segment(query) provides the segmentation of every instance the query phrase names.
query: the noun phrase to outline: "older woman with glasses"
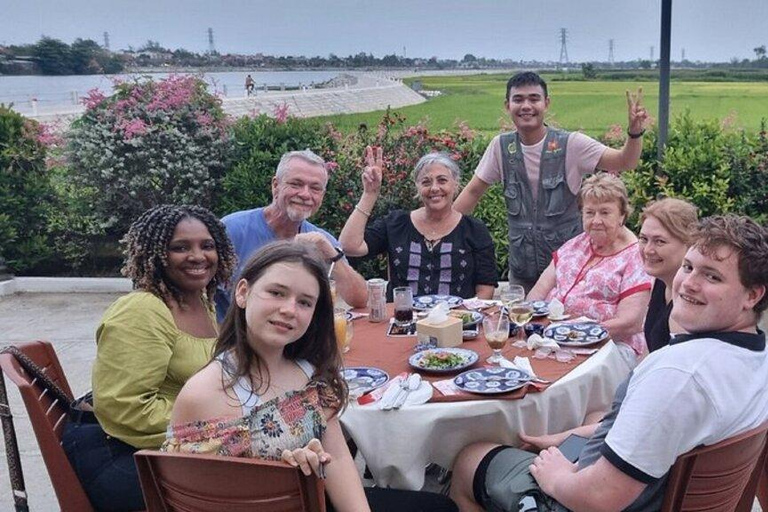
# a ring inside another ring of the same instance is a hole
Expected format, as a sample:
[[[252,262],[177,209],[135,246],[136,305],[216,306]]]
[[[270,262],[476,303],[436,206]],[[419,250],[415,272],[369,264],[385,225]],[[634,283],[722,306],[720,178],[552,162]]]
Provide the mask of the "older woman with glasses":
[[[569,240],[553,254],[553,259],[529,294],[529,299],[559,299],[571,315],[584,315],[601,323],[619,345],[626,360],[633,367],[638,357],[646,351],[642,325],[650,294],[651,280],[644,270],[636,236],[624,224],[631,211],[625,186],[619,177],[601,172],[585,180],[579,193],[578,202],[582,217],[584,232]]]

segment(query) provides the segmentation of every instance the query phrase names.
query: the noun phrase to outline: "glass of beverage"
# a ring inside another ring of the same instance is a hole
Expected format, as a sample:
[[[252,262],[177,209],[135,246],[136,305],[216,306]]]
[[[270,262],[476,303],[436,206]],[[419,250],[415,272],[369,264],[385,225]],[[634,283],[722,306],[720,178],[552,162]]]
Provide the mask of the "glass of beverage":
[[[349,350],[353,334],[353,327],[351,322],[348,318],[347,311],[342,308],[334,308],[334,325],[336,338],[339,349],[342,353],[346,353]]]
[[[483,324],[484,334],[489,347],[493,350],[493,354],[486,361],[492,364],[498,364],[502,360],[501,351],[504,347],[509,336],[509,321],[508,317],[502,314],[486,316],[483,320]]]
[[[413,322],[413,295],[410,287],[397,287],[393,289],[394,309],[394,314],[395,324],[399,326],[407,325]]]
[[[531,302],[521,301],[513,304],[508,310],[509,319],[516,325],[519,327],[518,331],[522,332],[523,340],[525,338],[524,326],[533,318],[534,309]]]
[[[335,305],[337,301],[337,294],[336,283],[334,279],[329,279],[330,291],[331,291],[332,303]]]
[[[502,292],[500,297],[503,304],[508,310],[516,303],[524,300],[525,296],[525,291],[522,285],[517,285],[511,284],[507,289]]]

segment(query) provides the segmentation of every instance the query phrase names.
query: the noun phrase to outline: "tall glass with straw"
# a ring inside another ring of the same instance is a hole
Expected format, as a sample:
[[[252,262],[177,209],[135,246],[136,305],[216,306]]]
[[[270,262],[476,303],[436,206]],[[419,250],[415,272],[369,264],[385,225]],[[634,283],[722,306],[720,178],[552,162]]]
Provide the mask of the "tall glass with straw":
[[[499,364],[502,360],[501,351],[504,347],[509,336],[509,318],[501,311],[498,315],[487,315],[483,320],[483,327],[485,339],[493,353],[486,361],[492,364]]]

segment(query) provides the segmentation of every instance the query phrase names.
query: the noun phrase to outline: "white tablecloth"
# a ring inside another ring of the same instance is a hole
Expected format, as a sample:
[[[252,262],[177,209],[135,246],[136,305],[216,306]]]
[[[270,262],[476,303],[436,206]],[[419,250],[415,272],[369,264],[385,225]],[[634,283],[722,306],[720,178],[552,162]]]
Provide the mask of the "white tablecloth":
[[[628,375],[629,370],[614,342],[609,342],[587,361],[540,393],[529,393],[520,400],[481,400],[433,403],[404,407],[399,410],[380,411],[375,404],[366,406],[350,405],[339,419],[357,445],[373,475],[377,486],[416,490],[423,488],[425,466],[432,462],[447,468],[451,467],[455,457],[464,446],[477,441],[487,441],[515,445],[519,444],[517,433],[521,431],[535,435],[562,431],[580,425],[587,413],[608,410],[616,388]]]

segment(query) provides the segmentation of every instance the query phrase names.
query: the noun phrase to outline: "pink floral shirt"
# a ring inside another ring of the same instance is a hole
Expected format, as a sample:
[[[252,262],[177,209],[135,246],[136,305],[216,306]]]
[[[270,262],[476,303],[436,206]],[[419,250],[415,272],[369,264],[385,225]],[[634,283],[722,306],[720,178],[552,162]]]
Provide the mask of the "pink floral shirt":
[[[615,316],[619,303],[625,298],[636,293],[651,290],[652,278],[645,273],[637,243],[634,243],[612,255],[600,257],[594,254],[589,237],[585,232],[564,243],[553,255],[556,274],[556,287],[547,295],[547,300],[558,299],[564,304],[567,313],[577,316],[586,316],[600,322],[607,320]],[[639,355],[644,351],[645,343],[642,328],[628,339],[618,340],[627,344]],[[598,261],[591,266],[587,265],[593,258]]]

